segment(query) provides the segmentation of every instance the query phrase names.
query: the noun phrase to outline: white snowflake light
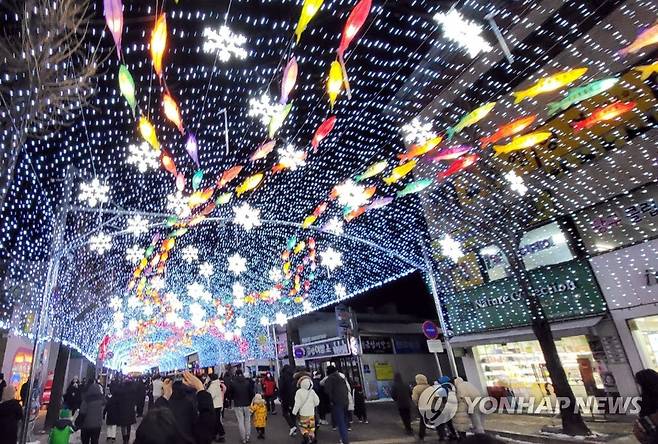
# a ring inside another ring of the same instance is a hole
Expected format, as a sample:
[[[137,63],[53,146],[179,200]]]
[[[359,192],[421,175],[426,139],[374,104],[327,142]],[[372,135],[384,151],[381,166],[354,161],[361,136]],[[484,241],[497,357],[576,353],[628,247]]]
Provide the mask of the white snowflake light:
[[[342,266],[342,254],[331,247],[324,251],[320,253],[321,264],[327,268],[332,271],[341,266]]]
[[[148,220],[144,218],[140,215],[135,215],[127,220],[126,230],[134,236],[137,237],[147,232],[148,230]]]
[[[280,299],[281,297],[281,290],[275,287],[274,287],[269,290],[269,295],[272,300],[276,301]]]
[[[354,182],[354,181],[350,179],[336,187],[339,203],[343,206],[355,209],[364,205],[368,202],[367,196],[365,194],[365,187]]]
[[[166,205],[167,209],[175,214],[180,218],[185,218],[189,216],[191,212],[190,208],[188,204],[189,198],[183,195],[181,191],[178,191],[174,194],[167,194],[167,203]]]
[[[127,301],[128,308],[132,309],[136,309],[140,307],[141,306],[141,302],[137,296],[136,295],[132,295],[134,296],[129,297]]]
[[[522,177],[517,175],[514,170],[510,170],[509,172],[505,174],[505,178],[510,184],[510,189],[516,192],[522,196],[526,194],[528,190],[528,188],[525,184]]]
[[[293,171],[297,169],[306,165],[306,155],[305,151],[301,150],[296,150],[295,147],[290,144],[286,146],[278,149],[279,158],[278,163],[284,168],[289,169]]]
[[[90,237],[89,244],[89,248],[94,251],[101,255],[110,250],[112,246],[112,239],[110,235],[100,232]]]
[[[234,275],[238,276],[247,269],[246,264],[246,259],[242,257],[237,253],[234,253],[232,256],[228,257],[228,268]]]
[[[114,297],[112,297],[109,305],[115,312],[121,309],[123,300],[115,295]]]
[[[252,207],[245,202],[242,205],[233,207],[234,214],[233,223],[241,226],[247,231],[249,231],[253,228],[261,225],[260,216],[260,210]]]
[[[154,310],[152,305],[144,305],[142,309],[142,311],[145,316],[145,317],[150,318],[152,315]]]
[[[178,310],[182,309],[183,305],[180,301],[175,293],[171,292],[167,292],[165,295],[165,300],[167,304],[169,304],[170,307],[173,312],[180,311]]]
[[[260,323],[262,326],[266,326],[269,325],[269,321],[267,317],[266,316],[262,316],[260,319]]]
[[[207,279],[211,277],[213,273],[213,265],[208,262],[205,262],[200,265],[199,270],[199,274],[200,274]]]
[[[239,59],[245,59],[248,54],[243,46],[246,42],[247,38],[240,34],[234,33],[226,26],[222,26],[216,31],[209,28],[205,28],[203,34],[205,41],[203,47],[204,52],[210,53],[216,51],[220,61],[224,62],[228,62],[233,56]]]
[[[274,282],[278,282],[282,277],[282,272],[280,268],[276,266],[269,270],[269,278]]]
[[[275,316],[275,322],[280,326],[285,326],[287,322],[287,319],[284,313],[280,312],[277,312]]]
[[[246,321],[244,318],[240,317],[238,318],[237,318],[235,322],[237,327],[243,329],[246,325]]]
[[[259,118],[264,126],[268,126],[272,117],[277,114],[279,114],[283,109],[284,105],[273,103],[267,94],[263,94],[260,98],[250,98],[249,105],[250,108],[248,114],[250,117]]]
[[[80,193],[77,198],[81,201],[86,201],[90,207],[94,207],[100,203],[107,203],[109,199],[109,186],[100,183],[97,177],[90,182],[80,184]]]
[[[344,285],[340,283],[339,283],[334,286],[334,293],[337,299],[343,299],[347,297],[347,293],[346,289]]]
[[[422,143],[437,136],[433,130],[431,122],[422,122],[419,118],[414,118],[413,120],[402,127],[402,131],[404,135],[404,139],[407,144]]]
[[[444,37],[454,42],[458,45],[466,50],[472,58],[477,56],[481,52],[487,52],[491,51],[492,47],[482,36],[482,27],[473,21],[466,20],[460,12],[453,8],[446,13],[437,13],[434,18],[442,27]]]
[[[236,281],[232,286],[232,294],[235,299],[243,299],[245,296],[245,289],[243,285],[239,282]]]
[[[233,332],[227,331],[224,334],[224,339],[227,341],[232,341],[234,338]]]
[[[130,319],[128,322],[128,329],[132,331],[136,331],[139,325],[139,321],[135,319]]]
[[[189,297],[195,300],[202,299],[200,300],[208,301],[212,298],[211,294],[205,289],[203,285],[197,282],[187,285],[187,292]]]
[[[142,248],[137,245],[133,245],[126,250],[126,260],[131,263],[135,263],[139,262],[142,258],[144,254],[144,249]]]
[[[344,230],[343,225],[343,221],[339,218],[334,216],[327,221],[323,227],[323,231],[334,234],[334,235],[339,236],[343,234]]]
[[[147,142],[143,142],[139,145],[132,144],[128,146],[129,154],[126,163],[136,166],[139,172],[143,174],[150,170],[157,170],[160,165],[159,152],[151,148]]]
[[[165,282],[163,277],[159,276],[156,276],[151,279],[150,284],[152,288],[159,291],[162,290],[165,286]]]
[[[201,305],[195,302],[195,303],[190,304],[189,308],[190,318],[190,322],[198,328],[204,327],[205,321],[206,312]]]
[[[461,244],[450,236],[451,235],[446,234],[443,239],[439,241],[443,255],[449,258],[454,262],[457,262],[464,254],[461,248]]]
[[[309,300],[304,300],[302,304],[303,311],[306,313],[308,313],[312,311],[313,309],[313,307]]]
[[[195,246],[191,245],[189,245],[182,249],[182,257],[187,263],[191,263],[197,260],[198,260],[198,250]]]

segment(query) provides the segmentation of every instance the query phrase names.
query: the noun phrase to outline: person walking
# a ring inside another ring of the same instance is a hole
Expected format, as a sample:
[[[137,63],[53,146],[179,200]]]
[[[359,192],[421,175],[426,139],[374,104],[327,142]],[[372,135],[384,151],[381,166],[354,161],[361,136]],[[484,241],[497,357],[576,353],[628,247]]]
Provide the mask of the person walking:
[[[197,418],[197,412],[193,403],[188,394],[185,386],[182,381],[175,381],[172,385],[172,393],[169,399],[169,406],[178,424],[179,429],[187,436],[192,437],[194,436],[194,428]]]
[[[103,414],[105,401],[100,386],[93,381],[88,387],[82,398],[80,412],[76,421],[79,425],[81,430],[81,440],[82,444],[98,444],[103,420]]]
[[[116,439],[117,419],[119,414],[118,411],[119,407],[117,403],[117,398],[115,394],[119,386],[119,381],[114,380],[109,384],[108,393],[106,397],[106,402],[104,410],[104,414],[106,421],[107,428],[106,429],[106,438],[113,441]]]
[[[328,398],[323,388],[321,383],[322,379],[322,374],[318,371],[313,371],[313,389],[318,396],[319,400],[319,404],[317,410],[318,423],[322,425],[329,424],[326,420],[326,415],[330,410]]]
[[[79,382],[77,378],[73,378],[64,396],[64,400],[65,406],[71,411],[71,415],[74,416],[76,412],[79,408],[81,404],[81,390]]]
[[[218,442],[225,442],[225,432],[222,420],[222,411],[224,404],[224,396],[227,389],[216,373],[213,373],[210,377],[210,383],[207,389],[212,398],[215,417],[215,431],[214,435],[217,439]]]
[[[71,420],[71,414],[69,409],[61,409],[59,413],[59,418],[51,429],[49,435],[48,444],[69,444],[71,435],[75,432],[73,424]]]
[[[230,380],[229,390],[234,406],[234,410],[236,415],[242,443],[248,442],[250,438],[251,426],[251,417],[250,406],[255,394],[254,391],[254,385],[252,380],[244,377],[242,369],[237,369],[234,377]]]
[[[261,394],[256,393],[252,402],[250,406],[250,412],[252,416],[253,424],[258,434],[256,439],[265,439],[265,430],[267,423],[267,407],[264,399]]]
[[[142,418],[145,404],[146,390],[146,386],[142,378],[138,378],[133,384],[135,396],[136,416]]]
[[[273,376],[270,372],[267,372],[262,382],[263,392],[263,396],[265,400],[268,411],[271,415],[276,415],[275,402],[274,403],[277,393],[277,387],[276,382]]]
[[[349,444],[347,417],[347,412],[349,401],[349,389],[345,377],[340,374],[334,366],[327,367],[327,376],[324,381],[324,389],[330,401],[332,415],[340,436],[342,444]]]
[[[471,423],[476,434],[484,434],[484,420],[480,411],[476,407],[471,414],[468,410],[468,406],[472,404],[476,398],[482,397],[480,391],[471,383],[459,377],[454,378],[455,391],[458,403],[456,413],[453,419],[453,424],[455,428],[463,438],[468,430]]]
[[[113,397],[116,397],[116,425],[120,428],[122,439],[124,444],[129,444],[132,425],[136,423],[135,410],[135,399],[134,390],[130,381],[126,380],[117,384],[116,388],[113,391]]]
[[[412,400],[415,404],[416,410],[420,418],[419,425],[419,440],[423,441],[426,435],[427,426],[421,413],[418,407],[419,400],[421,395],[426,389],[430,387],[426,376],[422,374],[417,374],[415,377],[416,384],[412,391]]]
[[[412,392],[408,384],[404,383],[401,375],[398,371],[394,376],[394,381],[391,394],[392,397],[396,403],[400,417],[403,423],[407,435],[413,435],[413,430],[411,426],[411,411],[413,403],[412,398]]]
[[[658,427],[658,373],[652,369],[644,369],[639,371],[635,375],[635,380],[640,390],[641,399],[639,402],[640,411],[638,420],[634,423],[633,432],[634,436],[643,444],[654,443],[658,441],[658,433],[655,428]]]
[[[302,444],[309,444],[317,442],[315,437],[316,423],[315,419],[316,407],[320,404],[320,400],[313,388],[313,382],[310,377],[304,376],[298,382],[299,387],[296,392],[294,404],[292,412],[293,416],[299,415],[299,423],[300,429],[303,439]]]
[[[437,430],[439,434],[440,440],[446,440],[444,439],[454,440],[458,439],[458,435],[456,430],[451,419],[437,426]],[[457,396],[453,393],[454,387],[451,383],[450,377],[446,376],[441,376],[437,381],[443,390],[443,394],[444,394],[447,400],[452,396]]]
[[[2,396],[4,389],[7,385],[7,383],[4,378],[4,373],[0,372],[0,399],[2,399]]]
[[[367,411],[364,392],[363,391],[363,387],[359,384],[355,384],[352,391],[352,394],[354,402],[354,414],[360,423],[368,424]]]
[[[279,381],[279,397],[281,404],[282,415],[290,428],[289,433],[290,437],[296,435],[297,429],[294,417],[292,414],[292,409],[294,405],[295,389],[296,391],[294,380],[294,370],[291,366],[286,364],[281,370]]]
[[[0,444],[16,444],[18,437],[18,424],[23,418],[23,411],[19,402],[15,399],[15,388],[10,384],[5,386],[0,401]]]

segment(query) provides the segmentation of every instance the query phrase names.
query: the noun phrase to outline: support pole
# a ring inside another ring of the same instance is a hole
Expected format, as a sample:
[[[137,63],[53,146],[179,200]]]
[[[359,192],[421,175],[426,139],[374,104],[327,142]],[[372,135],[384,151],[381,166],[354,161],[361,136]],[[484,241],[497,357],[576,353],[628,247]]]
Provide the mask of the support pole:
[[[280,375],[280,366],[278,354],[278,345],[276,333],[276,328],[274,324],[272,324],[271,327],[271,331],[274,349],[275,363],[275,374],[276,372],[275,380],[279,380],[278,379]]]
[[[441,365],[439,360],[438,353],[434,352],[433,355],[434,355],[437,366],[439,372],[439,376],[441,377],[444,376]]]

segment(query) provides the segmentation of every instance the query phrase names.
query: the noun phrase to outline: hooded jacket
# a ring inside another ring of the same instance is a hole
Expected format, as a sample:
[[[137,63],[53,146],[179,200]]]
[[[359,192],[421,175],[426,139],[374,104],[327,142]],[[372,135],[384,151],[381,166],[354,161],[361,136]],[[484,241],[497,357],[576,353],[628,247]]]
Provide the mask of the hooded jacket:
[[[255,394],[254,384],[252,380],[246,378],[242,375],[233,377],[229,386],[232,401],[233,400],[235,407],[249,407]]]
[[[340,375],[340,373],[336,371],[324,379],[324,389],[332,405],[339,406],[348,407],[350,395],[347,382],[344,377]]]
[[[293,410],[293,415],[299,414],[300,416],[309,417],[315,416],[315,408],[319,405],[320,401],[318,396],[313,389],[313,382],[310,377],[304,376],[299,381],[299,388],[296,392]]]
[[[252,414],[252,420],[254,427],[259,428],[265,428],[267,423],[267,409],[264,398],[260,394],[256,394],[250,406],[250,411]]]
[[[397,404],[399,409],[404,410],[412,409],[411,389],[403,380],[399,373],[395,375],[392,391],[391,395]]]
[[[49,436],[49,444],[69,444],[70,436],[73,432],[73,426],[71,420],[65,418],[61,418],[57,420],[54,426],[51,430]]]
[[[412,399],[415,404],[418,405],[419,399],[423,391],[429,387],[430,387],[427,380],[426,376],[422,374],[417,374],[415,377],[416,384],[412,391]]]
[[[102,396],[101,388],[98,384],[92,383],[87,389],[83,397],[80,409],[80,413],[84,418],[80,428],[89,429],[101,428],[103,420],[103,412],[105,401],[103,394]]]
[[[223,408],[224,404],[224,395],[226,388],[221,380],[217,379],[212,381],[208,387],[207,391],[211,396],[213,401],[213,405],[214,409]]]

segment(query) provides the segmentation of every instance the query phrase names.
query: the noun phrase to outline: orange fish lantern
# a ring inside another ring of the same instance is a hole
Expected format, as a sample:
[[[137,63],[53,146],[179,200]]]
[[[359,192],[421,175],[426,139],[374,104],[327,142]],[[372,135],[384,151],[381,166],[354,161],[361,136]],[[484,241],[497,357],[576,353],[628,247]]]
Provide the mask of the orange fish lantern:
[[[489,136],[480,139],[481,146],[484,147],[490,144],[494,144],[500,140],[519,133],[534,123],[538,115],[534,114],[526,117],[520,118],[498,128],[498,130]]]
[[[226,186],[230,182],[237,177],[243,168],[243,166],[239,165],[231,168],[225,171],[217,182],[217,187],[220,189]]]
[[[369,200],[374,195],[376,191],[376,187],[374,186],[369,186],[371,187],[367,187],[363,192],[363,196],[364,198]]]
[[[317,217],[318,217],[323,214],[326,210],[328,206],[329,205],[325,202],[324,202],[319,205],[316,208],[313,212],[312,214]]]
[[[349,81],[344,59],[344,54],[348,47],[354,39],[366,20],[370,11],[372,2],[371,0],[360,0],[353,9],[348,18],[344,28],[338,50],[337,49],[338,58],[342,72],[342,75],[348,97],[351,95]]]
[[[158,16],[155,25],[151,34],[150,49],[153,64],[155,71],[159,78],[162,78],[162,60],[167,42],[167,32],[166,15],[163,13]]]
[[[602,107],[596,109],[590,116],[583,120],[571,123],[573,130],[575,133],[584,129],[588,129],[602,122],[612,120],[632,110],[636,107],[636,102],[632,101],[624,102],[618,101],[609,105]]]
[[[170,250],[174,247],[175,243],[175,239],[173,238],[169,238],[165,240],[162,245],[162,249],[165,251],[169,251]]]
[[[422,143],[413,145],[408,149],[406,153],[398,155],[401,163],[406,162],[406,161],[422,155],[434,149],[438,145],[439,145],[444,138],[441,136],[437,136],[426,141]]]
[[[349,222],[360,216],[365,213],[366,207],[361,207],[350,212],[344,217],[347,222]]]
[[[318,146],[322,141],[333,129],[335,125],[336,121],[336,116],[331,116],[324,121],[317,129],[312,139],[311,144],[314,150],[317,151]]]
[[[163,97],[163,102],[162,102],[165,115],[171,122],[175,124],[181,134],[185,133],[178,105],[174,100],[169,93],[165,93]]]
[[[281,260],[284,261],[284,262],[289,260],[290,255],[290,251],[288,250],[284,250],[281,255]]]
[[[174,176],[177,176],[177,171],[176,166],[173,159],[169,153],[164,149],[162,149],[161,154],[161,162],[166,171],[167,171]]]

